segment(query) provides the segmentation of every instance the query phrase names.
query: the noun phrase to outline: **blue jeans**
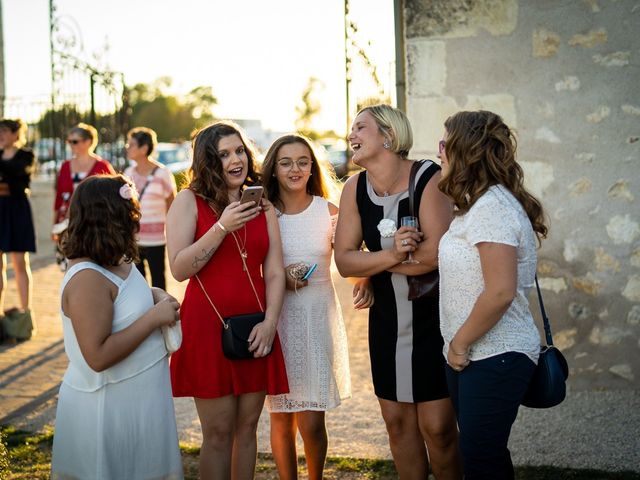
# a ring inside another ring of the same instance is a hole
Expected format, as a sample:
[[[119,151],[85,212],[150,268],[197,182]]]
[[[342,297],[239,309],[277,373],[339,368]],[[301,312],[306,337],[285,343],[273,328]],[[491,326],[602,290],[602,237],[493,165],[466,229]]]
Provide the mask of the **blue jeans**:
[[[514,472],[508,445],[509,435],[520,405],[536,366],[526,355],[516,352],[509,352],[477,361],[472,361],[462,372],[456,372],[447,365],[446,370],[449,391],[456,413],[460,432],[459,439],[464,468],[465,480],[514,480]]]

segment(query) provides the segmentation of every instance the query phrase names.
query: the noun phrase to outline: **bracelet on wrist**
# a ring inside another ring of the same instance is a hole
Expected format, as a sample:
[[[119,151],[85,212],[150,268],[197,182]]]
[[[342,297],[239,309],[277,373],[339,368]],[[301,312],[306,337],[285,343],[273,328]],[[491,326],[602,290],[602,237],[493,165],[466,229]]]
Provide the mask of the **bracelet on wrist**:
[[[219,221],[215,224],[219,226],[222,231],[226,234],[228,233],[228,231],[224,225]]]

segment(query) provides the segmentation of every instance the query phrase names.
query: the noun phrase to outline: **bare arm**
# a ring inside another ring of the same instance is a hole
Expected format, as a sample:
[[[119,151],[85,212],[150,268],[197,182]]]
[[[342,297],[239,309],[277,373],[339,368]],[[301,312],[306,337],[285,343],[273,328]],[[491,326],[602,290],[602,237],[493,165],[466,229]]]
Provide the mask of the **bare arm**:
[[[346,183],[343,189],[340,202],[340,213],[338,221],[334,250],[336,265],[342,277],[368,277],[389,269],[405,259],[407,253],[398,251],[395,246],[391,249],[384,249],[377,252],[365,252],[360,249],[363,239],[360,215],[358,211],[356,199],[356,190],[358,175],[353,175]]]
[[[448,362],[453,366],[463,367],[470,348],[474,343],[494,326],[500,320],[511,304],[516,294],[517,284],[517,255],[516,248],[506,244],[483,242],[476,245],[479,252],[484,282],[484,290],[479,296],[468,318],[455,335],[450,345]]]
[[[224,231],[214,225],[209,231],[198,240],[194,242],[197,220],[197,208],[195,194],[186,188],[179,193],[168,212],[166,225],[167,249],[170,268],[173,275],[178,281],[182,281],[196,274],[208,261],[214,253],[226,235]]]
[[[175,199],[177,193],[177,189],[175,179],[172,174],[173,173],[169,172],[169,176],[170,194],[166,197],[165,201],[166,207],[166,211],[168,212],[174,199]]]
[[[120,362],[133,352],[149,335],[155,328],[173,323],[178,319],[178,302],[173,299],[166,298],[161,300],[138,319],[126,328],[116,333],[111,333],[114,312],[113,303],[117,293],[117,287],[97,271],[83,270],[75,275],[63,290],[62,301],[63,312],[70,318],[83,356],[88,365],[96,372],[102,371]]]
[[[413,249],[413,258],[421,262],[417,264],[400,264],[388,270],[394,273],[400,273],[406,275],[419,275],[434,270],[438,268],[438,250],[440,239],[448,229],[453,217],[453,205],[449,198],[438,189],[438,184],[441,178],[440,172],[436,172],[428,182],[422,194],[419,213],[419,221],[422,232],[422,238],[417,241],[415,236],[407,235],[406,229],[402,228],[397,231],[395,238],[396,248],[402,249],[401,241],[405,238]]]
[[[265,320],[254,327],[249,337],[249,350],[254,352],[255,357],[264,356],[269,353],[274,339],[283,301],[285,288],[285,274],[283,262],[282,246],[278,223],[275,213],[275,209],[271,208],[265,212],[269,239],[269,248],[263,264],[263,271],[265,286],[266,305]]]

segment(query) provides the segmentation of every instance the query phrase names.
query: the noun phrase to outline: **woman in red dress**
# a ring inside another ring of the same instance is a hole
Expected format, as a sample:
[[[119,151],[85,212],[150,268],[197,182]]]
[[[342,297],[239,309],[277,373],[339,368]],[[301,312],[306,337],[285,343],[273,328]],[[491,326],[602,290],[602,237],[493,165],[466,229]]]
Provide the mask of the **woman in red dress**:
[[[242,204],[238,201],[244,187],[258,182],[258,175],[254,165],[255,156],[239,126],[231,122],[219,122],[199,130],[193,141],[193,163],[188,173],[188,186],[179,193],[169,209],[167,220],[167,247],[171,272],[178,281],[189,279],[181,309],[183,345],[171,358],[171,377],[174,396],[193,396],[200,420],[203,436],[200,458],[200,475],[202,479],[251,479],[254,475],[257,447],[256,429],[266,394],[288,393],[288,386],[284,361],[276,329],[284,295],[285,279],[278,222],[273,208],[264,210],[252,201]],[[253,352],[253,359],[230,360],[223,355],[221,335],[222,324],[214,306],[222,317],[259,312],[265,306],[265,320],[255,326],[249,337],[249,350]]]
[[[98,133],[94,126],[81,123],[68,130],[67,141],[72,153],[72,157],[62,163],[56,183],[56,194],[54,203],[53,222],[55,224],[63,221],[66,217],[71,196],[78,183],[86,177],[98,174],[116,174],[111,164],[94,153],[98,140]],[[57,240],[57,235],[54,235],[54,240]]]

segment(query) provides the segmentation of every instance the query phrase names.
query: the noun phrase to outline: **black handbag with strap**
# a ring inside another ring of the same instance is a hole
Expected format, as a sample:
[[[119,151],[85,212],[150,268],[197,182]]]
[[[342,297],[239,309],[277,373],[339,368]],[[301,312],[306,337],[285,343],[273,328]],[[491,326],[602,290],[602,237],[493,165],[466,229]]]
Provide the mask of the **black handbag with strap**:
[[[245,258],[242,254],[238,241],[233,232],[231,234],[236,242],[243,264],[243,269],[246,273],[261,311],[260,312],[231,316],[223,318],[207,293],[202,282],[197,274],[195,276],[208,301],[222,323],[222,349],[225,356],[229,359],[234,360],[249,359],[254,358],[254,352],[249,351],[249,337],[254,327],[265,319],[265,312],[254,285],[246,263]]]
[[[546,340],[546,345],[542,346],[538,362],[527,391],[521,403],[525,406],[531,408],[549,408],[557,405],[563,401],[566,395],[566,381],[568,377],[568,364],[561,352],[554,345],[549,320],[546,314],[538,281],[536,276],[535,280]]]
[[[409,288],[408,295],[408,300],[416,300],[423,297],[430,297],[435,298],[439,296],[439,273],[437,269],[420,275],[412,276],[407,276],[407,280]],[[417,216],[418,209],[414,208],[415,200],[415,179],[418,171],[423,164],[424,160],[416,161],[412,164],[409,180],[408,196],[410,216]],[[428,181],[435,171],[428,176]]]

